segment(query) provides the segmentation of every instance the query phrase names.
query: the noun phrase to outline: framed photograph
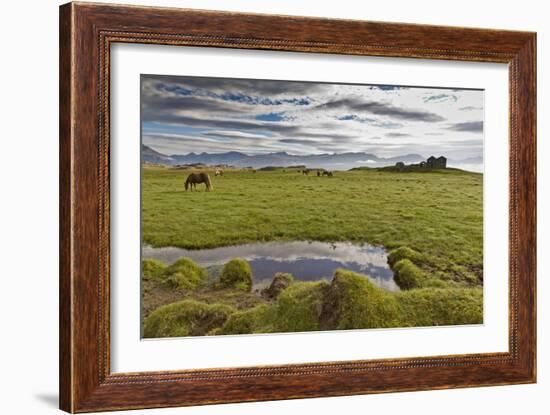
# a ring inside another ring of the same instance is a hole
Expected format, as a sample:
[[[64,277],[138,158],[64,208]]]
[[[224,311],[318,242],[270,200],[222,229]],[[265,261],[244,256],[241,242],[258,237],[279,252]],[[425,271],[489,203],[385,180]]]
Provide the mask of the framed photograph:
[[[60,7],[60,407],[68,413],[526,383],[536,382],[536,64],[536,34],[525,32],[96,4],[70,3]]]

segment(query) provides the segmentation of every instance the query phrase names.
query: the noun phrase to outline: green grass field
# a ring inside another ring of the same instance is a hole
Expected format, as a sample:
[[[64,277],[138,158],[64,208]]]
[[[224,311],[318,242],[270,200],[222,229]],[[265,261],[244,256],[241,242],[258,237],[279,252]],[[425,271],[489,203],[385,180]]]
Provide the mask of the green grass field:
[[[291,275],[275,277],[284,282],[273,295],[252,291],[252,272],[247,261],[236,259],[226,264],[216,280],[210,279],[206,270],[188,259],[182,258],[170,265],[149,258],[143,261],[142,299],[143,337],[160,337],[355,329],[366,328],[428,326],[481,323],[483,319],[483,242],[482,175],[450,169],[436,171],[403,173],[370,169],[334,173],[334,177],[305,176],[292,169],[266,171],[226,170],[222,177],[215,177],[212,170],[213,191],[207,193],[201,183],[198,191],[184,191],[184,183],[189,171],[163,167],[144,167],[142,179],[142,226],[143,242],[156,247],[170,246],[197,249],[257,242],[307,240],[364,242],[385,247],[389,251],[388,262],[402,291],[387,292],[361,275],[342,269],[336,271],[331,281],[321,280],[314,282],[296,281]]]
[[[194,249],[208,248],[262,241],[281,241],[302,240],[366,242],[388,248],[408,247],[421,254],[422,260],[414,261],[429,278],[474,286],[482,285],[483,213],[482,209],[483,175],[450,169],[437,171],[400,173],[369,169],[334,173],[334,177],[305,176],[292,169],[269,171],[226,170],[222,177],[214,177],[213,171],[209,171],[215,189],[211,192],[204,192],[204,185],[198,185],[199,191],[184,191],[183,185],[189,171],[159,167],[144,167],[142,175],[142,222],[143,242],[156,247],[171,246]]]

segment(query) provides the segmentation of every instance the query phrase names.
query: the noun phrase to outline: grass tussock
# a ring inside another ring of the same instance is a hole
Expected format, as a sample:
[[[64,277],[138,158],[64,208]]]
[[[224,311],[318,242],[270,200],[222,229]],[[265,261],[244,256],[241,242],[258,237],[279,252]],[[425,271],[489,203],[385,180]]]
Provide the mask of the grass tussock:
[[[288,273],[278,272],[274,276],[272,281],[268,287],[262,290],[261,294],[264,297],[271,300],[275,299],[279,296],[281,292],[287,288],[294,282],[294,278],[292,274]]]
[[[483,303],[482,288],[427,288],[415,289],[397,292],[386,292],[364,277],[350,271],[340,270],[335,273],[325,305],[326,310],[324,323],[327,329],[344,329],[398,327],[415,327],[449,325],[478,324],[483,323]]]
[[[330,285],[325,281],[317,281],[315,282],[297,282],[293,284],[281,293],[275,305],[275,323],[273,324],[276,330],[282,332],[291,332],[314,331],[320,329],[320,317],[322,312],[325,293]]]
[[[142,264],[142,318],[146,318],[152,311],[164,305],[187,299],[213,304],[224,304],[240,310],[250,308],[265,302],[264,298],[247,290],[251,280],[247,279],[246,287],[243,291],[244,284],[229,284],[229,287],[225,287],[217,280],[212,281],[206,270],[188,258],[182,257],[169,266],[160,261],[152,259],[143,259]],[[243,269],[250,268],[247,263]]]
[[[208,304],[190,300],[184,300],[179,302],[162,306],[155,310],[144,320],[143,329],[144,337],[149,338],[194,336],[205,335],[212,330],[223,325],[229,316],[236,310],[229,306],[221,304]]]
[[[385,291],[377,286],[365,276],[346,270],[337,270],[332,281],[300,282],[293,281],[274,301],[267,301],[256,295],[258,302],[252,303],[246,308],[239,309],[225,302],[227,292],[232,292],[232,301],[252,295],[238,289],[224,290],[224,296],[217,297],[220,302],[209,303],[205,301],[185,300],[159,307],[146,318],[144,324],[144,337],[163,337],[209,335],[294,332],[379,328],[479,324],[483,322],[483,296],[481,288],[448,287],[442,288],[431,287],[394,292]],[[216,288],[210,287],[211,292],[217,292]]]
[[[320,329],[320,316],[322,312],[324,297],[329,284],[325,281],[315,282],[295,282],[281,293],[275,302],[263,304],[251,309],[235,313],[231,316],[225,324],[216,334],[270,333],[315,331]]]
[[[393,267],[395,281],[401,289],[411,289],[421,287],[425,283],[426,279],[424,272],[409,259],[402,259],[395,263]]]
[[[162,277],[164,283],[178,290],[187,290],[196,288],[207,284],[208,280],[208,275],[206,271],[189,258],[181,258],[165,269]]]
[[[274,325],[275,321],[274,309],[272,305],[265,303],[252,308],[234,313],[230,316],[223,326],[216,329],[211,333],[217,335],[261,333],[270,333],[277,332]]]
[[[249,264],[246,260],[239,258],[230,261],[224,266],[221,272],[219,282],[221,287],[230,288],[234,288],[248,292],[250,292],[252,288],[253,277],[252,276],[252,270]]]
[[[193,261],[184,257],[179,259],[169,266],[158,260],[152,259],[144,259],[142,262],[142,274],[144,281],[158,283],[169,288],[182,291],[193,289],[206,285],[208,281],[208,275],[206,271]]]
[[[154,259],[144,259],[142,262],[142,275],[145,280],[161,280],[164,273],[166,269],[166,264],[161,261]]]
[[[476,324],[483,323],[483,291],[479,288],[423,288],[423,289],[404,291],[396,293],[395,296],[398,302],[401,314],[401,320],[400,324],[402,327],[411,326],[430,326]]]
[[[401,246],[401,247],[391,250],[388,255],[388,264],[392,267],[398,262],[404,259],[407,259],[416,264],[419,265],[425,262],[425,257],[420,253],[414,250],[407,246]]]
[[[325,329],[342,329],[365,328],[394,327],[399,324],[399,309],[394,295],[381,289],[365,277],[350,271],[342,270],[337,270],[332,281],[324,306],[323,325]]]

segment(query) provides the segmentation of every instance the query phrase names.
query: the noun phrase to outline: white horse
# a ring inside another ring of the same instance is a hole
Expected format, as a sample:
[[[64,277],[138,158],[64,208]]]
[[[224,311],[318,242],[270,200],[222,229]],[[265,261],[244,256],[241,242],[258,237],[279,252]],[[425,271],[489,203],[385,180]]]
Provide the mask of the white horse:
[[[221,169],[216,169],[215,172],[215,176],[223,176],[223,170]]]

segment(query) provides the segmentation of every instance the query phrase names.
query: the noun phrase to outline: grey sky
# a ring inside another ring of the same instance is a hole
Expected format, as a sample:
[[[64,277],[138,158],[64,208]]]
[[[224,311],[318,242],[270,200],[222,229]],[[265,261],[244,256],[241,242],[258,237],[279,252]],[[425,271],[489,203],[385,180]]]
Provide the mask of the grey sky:
[[[483,90],[467,90],[366,85],[331,84],[284,81],[142,75],[141,83],[142,133],[143,143],[165,154],[186,154],[192,152],[216,153],[234,151],[255,154],[285,151],[291,154],[307,154],[357,152],[369,152],[384,158],[413,153],[424,155],[444,155],[454,160],[481,158],[483,153]]]

